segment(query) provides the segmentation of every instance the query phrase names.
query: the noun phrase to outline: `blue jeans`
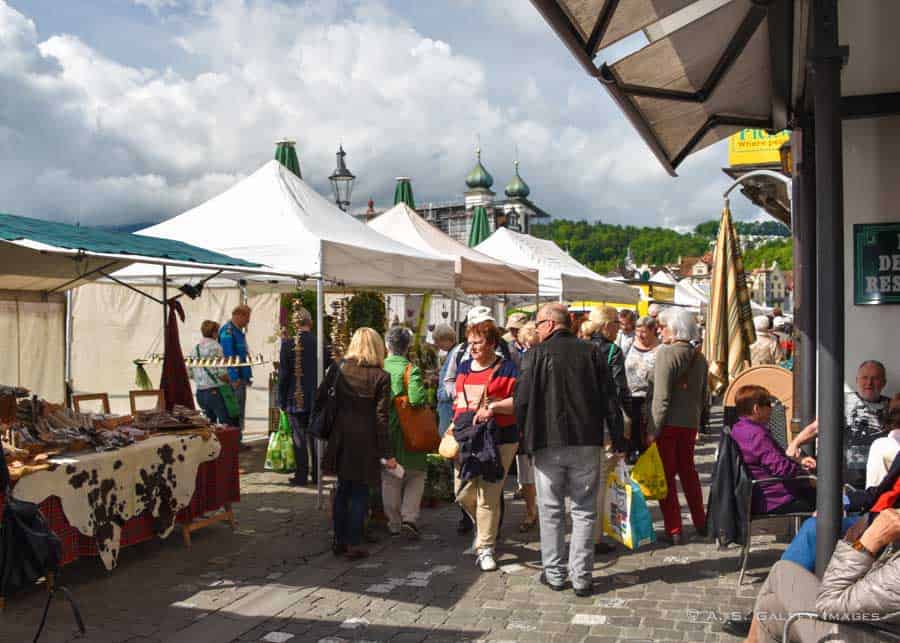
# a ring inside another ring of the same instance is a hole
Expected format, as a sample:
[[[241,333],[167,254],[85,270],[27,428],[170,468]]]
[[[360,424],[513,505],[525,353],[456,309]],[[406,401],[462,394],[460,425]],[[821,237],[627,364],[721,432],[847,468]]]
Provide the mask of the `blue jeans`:
[[[816,517],[810,517],[803,522],[797,533],[783,554],[780,560],[787,560],[803,567],[811,572],[815,573],[816,533]],[[841,527],[841,537],[856,523],[860,516],[852,515],[844,518]]]
[[[594,534],[597,517],[597,498],[602,450],[599,446],[570,446],[539,449],[534,455],[534,470],[539,514],[542,563],[546,579],[553,585],[562,585],[568,575],[574,587],[579,589],[591,587],[594,558]],[[572,526],[567,566],[565,560],[565,502],[567,495],[571,502],[570,511]]]
[[[355,547],[360,545],[362,538],[364,523],[368,511],[369,495],[368,485],[361,482],[343,480],[339,478],[333,504],[334,539],[336,544],[341,544]]]
[[[438,429],[440,436],[443,437],[451,422],[454,414],[452,402],[439,402],[437,404],[437,409],[439,422]]]
[[[198,389],[196,393],[197,401],[200,407],[210,422],[222,424],[230,424],[230,420],[225,403],[216,387],[207,389]]]

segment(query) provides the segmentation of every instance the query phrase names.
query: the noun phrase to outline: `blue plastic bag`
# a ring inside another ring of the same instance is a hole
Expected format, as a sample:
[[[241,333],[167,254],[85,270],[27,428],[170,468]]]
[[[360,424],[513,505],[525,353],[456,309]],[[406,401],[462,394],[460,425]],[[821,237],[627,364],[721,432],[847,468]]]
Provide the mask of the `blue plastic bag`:
[[[638,484],[630,478],[624,463],[621,459],[607,478],[605,504],[603,515],[603,529],[605,534],[632,550],[644,545],[652,543],[656,540],[651,516],[645,499]]]

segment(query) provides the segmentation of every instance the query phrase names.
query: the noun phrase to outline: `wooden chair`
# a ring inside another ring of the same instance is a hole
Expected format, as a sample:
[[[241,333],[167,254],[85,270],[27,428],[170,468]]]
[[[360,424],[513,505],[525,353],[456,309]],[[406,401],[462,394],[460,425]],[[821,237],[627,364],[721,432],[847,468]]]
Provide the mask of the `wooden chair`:
[[[152,389],[150,390],[133,390],[129,391],[129,397],[131,413],[133,416],[140,410],[148,410],[146,409],[137,409],[137,398],[155,398],[156,402],[152,409],[165,409],[165,400],[163,391],[159,389]]]
[[[90,394],[72,395],[73,406],[76,413],[81,413],[82,411],[80,405],[81,402],[92,401],[96,401],[98,400],[102,402],[102,411],[105,415],[111,413],[108,393],[98,393],[96,394]]]
[[[737,417],[734,404],[737,390],[746,385],[759,385],[765,387],[779,403],[773,411],[773,417],[769,427],[773,435],[782,447],[786,447],[792,437],[788,428],[791,422],[793,405],[793,376],[792,372],[778,366],[770,365],[765,365],[748,368],[732,380],[725,393],[723,401],[724,411],[724,425],[730,427],[737,421]]]

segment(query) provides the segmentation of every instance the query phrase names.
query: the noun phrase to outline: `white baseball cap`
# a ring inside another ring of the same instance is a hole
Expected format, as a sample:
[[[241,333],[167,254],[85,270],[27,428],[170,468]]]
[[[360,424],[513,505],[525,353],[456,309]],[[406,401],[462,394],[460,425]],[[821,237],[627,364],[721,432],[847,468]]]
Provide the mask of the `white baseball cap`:
[[[490,307],[485,306],[475,306],[467,312],[467,325],[472,326],[487,321],[496,322],[492,315]]]

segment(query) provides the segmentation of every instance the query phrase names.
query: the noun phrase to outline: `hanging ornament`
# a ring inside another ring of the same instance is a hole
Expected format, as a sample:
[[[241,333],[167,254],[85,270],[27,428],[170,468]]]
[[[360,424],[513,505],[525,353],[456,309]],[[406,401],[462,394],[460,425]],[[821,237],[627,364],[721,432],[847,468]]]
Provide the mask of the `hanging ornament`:
[[[301,317],[300,312],[302,308],[302,302],[300,298],[296,298],[292,303],[292,322],[294,329],[294,355],[295,361],[294,368],[295,380],[296,384],[295,389],[295,401],[298,410],[305,408],[302,382],[303,374],[303,345],[300,328],[301,322]]]

